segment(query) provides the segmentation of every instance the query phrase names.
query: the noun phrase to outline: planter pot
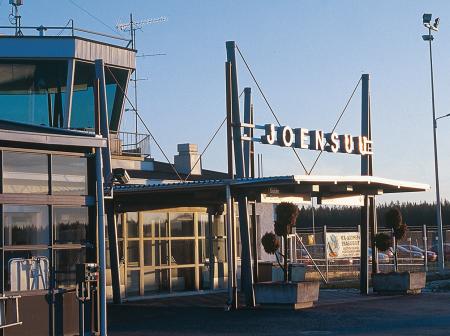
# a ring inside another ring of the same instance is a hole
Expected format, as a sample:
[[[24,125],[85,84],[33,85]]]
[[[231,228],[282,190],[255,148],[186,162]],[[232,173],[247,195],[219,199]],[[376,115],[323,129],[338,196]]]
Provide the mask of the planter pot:
[[[255,295],[256,303],[266,306],[286,307],[287,308],[299,309],[312,307],[314,302],[318,300],[320,283],[317,281],[304,281],[302,282],[291,282],[287,283],[281,282],[264,282],[255,284]]]
[[[393,272],[391,273],[379,273],[372,276],[373,291],[382,294],[419,294],[425,286],[426,282],[426,272]]]
[[[305,281],[306,271],[306,267],[304,264],[296,263],[290,263],[288,269],[289,267],[288,278],[289,276],[289,281],[294,282],[298,282]],[[272,267],[272,276],[271,280],[275,282],[280,281],[284,281],[284,273],[282,269],[277,265]]]

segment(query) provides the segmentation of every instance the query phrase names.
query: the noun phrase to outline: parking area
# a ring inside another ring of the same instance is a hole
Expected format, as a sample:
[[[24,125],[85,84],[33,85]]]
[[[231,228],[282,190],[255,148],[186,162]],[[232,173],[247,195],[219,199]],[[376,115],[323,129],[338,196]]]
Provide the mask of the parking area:
[[[356,290],[345,289],[343,290],[321,290],[319,301],[314,308],[298,311],[283,309],[243,309],[232,312],[224,311],[225,294],[188,296],[181,298],[165,298],[127,303],[119,306],[110,305],[108,318],[110,335],[116,336],[129,335],[137,336],[144,335],[302,335],[448,335],[450,327],[450,292],[435,293],[427,292],[417,296],[360,296]]]

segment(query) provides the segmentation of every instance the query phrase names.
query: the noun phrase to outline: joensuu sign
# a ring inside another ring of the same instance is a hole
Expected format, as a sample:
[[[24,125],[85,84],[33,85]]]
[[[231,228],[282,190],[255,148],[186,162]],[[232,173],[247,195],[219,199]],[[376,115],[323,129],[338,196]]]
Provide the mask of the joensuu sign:
[[[349,134],[339,134],[335,132],[329,133],[325,133],[320,130],[309,130],[305,128],[292,128],[288,126],[277,126],[273,124],[267,124],[263,126],[247,125],[258,129],[262,129],[266,132],[258,139],[251,139],[265,144],[274,145],[285,147],[292,147],[296,148],[330,152],[335,153],[339,152],[342,153],[362,155],[372,155],[372,144],[374,143],[365,136],[353,136]]]

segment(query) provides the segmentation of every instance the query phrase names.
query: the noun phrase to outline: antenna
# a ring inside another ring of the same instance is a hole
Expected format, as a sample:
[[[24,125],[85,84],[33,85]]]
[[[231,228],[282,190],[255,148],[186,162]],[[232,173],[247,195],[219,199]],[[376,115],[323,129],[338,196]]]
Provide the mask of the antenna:
[[[15,26],[15,36],[23,36],[23,34],[21,30],[21,16],[19,15],[19,11],[18,7],[23,5],[23,0],[9,0],[9,4],[12,6],[11,11],[9,15],[9,20],[11,24]]]
[[[131,40],[127,47],[131,44],[131,49],[136,49],[136,30],[141,30],[143,26],[153,24],[163,23],[167,21],[166,17],[155,18],[147,19],[139,21],[133,21],[133,16],[130,12],[130,21],[127,23],[119,23],[115,26],[118,30],[126,32],[130,32]],[[132,80],[134,89],[134,108],[126,110],[135,112],[135,141],[137,147],[138,141],[138,119],[139,121],[138,112],[138,106],[137,83],[138,81],[142,80],[137,78],[137,69],[135,69]],[[155,56],[159,56],[163,54],[155,54],[153,55],[148,55],[136,56],[138,57]]]

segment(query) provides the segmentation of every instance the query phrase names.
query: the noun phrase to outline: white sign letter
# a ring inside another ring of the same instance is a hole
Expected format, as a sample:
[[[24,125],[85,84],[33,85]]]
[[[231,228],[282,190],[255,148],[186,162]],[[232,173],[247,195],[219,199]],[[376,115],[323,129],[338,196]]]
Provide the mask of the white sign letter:
[[[326,137],[328,145],[326,149],[328,151],[335,153],[338,151],[338,141],[339,139],[338,134],[333,132],[334,133],[330,133],[326,134]]]
[[[302,128],[296,128],[295,130],[294,128],[295,138],[295,147],[302,149],[306,149],[308,148],[308,144],[306,142],[306,138],[309,134],[309,133],[308,129]]]
[[[279,128],[278,127],[277,135],[278,145],[282,146],[289,147],[293,144],[294,140],[294,134],[292,130],[289,126],[284,126]]]
[[[309,130],[310,140],[309,148],[313,150],[319,150],[323,151],[325,146],[324,137],[324,135],[322,131],[318,130],[311,130],[310,132]]]
[[[273,145],[275,142],[275,125],[273,124],[266,124],[265,127],[265,135],[261,136],[261,142],[265,144]]]

